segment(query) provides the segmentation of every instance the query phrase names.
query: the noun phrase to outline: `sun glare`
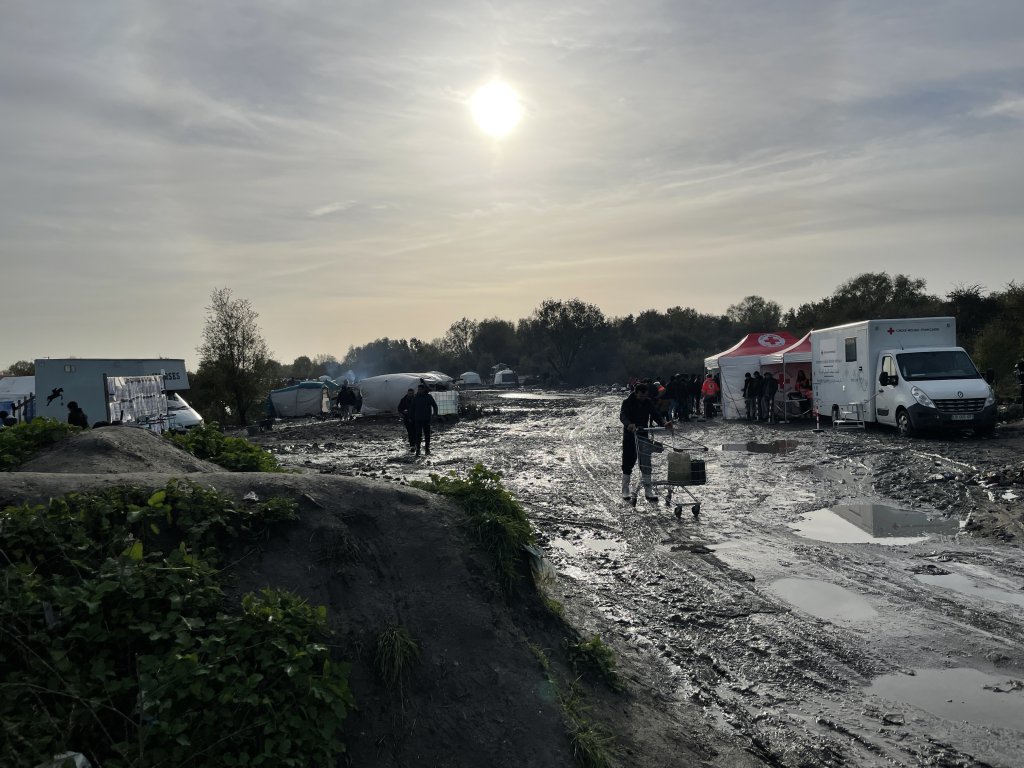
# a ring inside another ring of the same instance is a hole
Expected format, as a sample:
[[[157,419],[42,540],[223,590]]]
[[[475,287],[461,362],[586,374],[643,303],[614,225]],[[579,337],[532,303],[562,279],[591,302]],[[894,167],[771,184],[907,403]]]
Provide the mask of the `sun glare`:
[[[484,132],[496,138],[501,138],[509,134],[521,120],[523,113],[523,107],[515,90],[505,82],[495,80],[479,88],[470,99],[469,105],[475,121]]]

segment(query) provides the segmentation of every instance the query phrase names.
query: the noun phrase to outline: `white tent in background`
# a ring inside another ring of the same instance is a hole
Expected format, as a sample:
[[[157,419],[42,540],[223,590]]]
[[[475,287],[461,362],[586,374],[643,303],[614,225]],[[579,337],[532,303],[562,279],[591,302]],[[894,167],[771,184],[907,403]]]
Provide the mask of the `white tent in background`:
[[[326,414],[330,411],[330,403],[328,387],[322,381],[303,381],[287,387],[270,391],[270,401],[275,415],[283,418]]]
[[[493,380],[493,386],[515,386],[519,384],[518,375],[513,369],[505,369],[495,372]]]
[[[745,405],[742,394],[744,375],[760,369],[762,356],[785,348],[797,341],[790,333],[784,331],[776,333],[750,333],[734,346],[704,360],[705,367],[709,372],[718,376],[721,390],[722,417],[735,419],[745,417]]]
[[[361,414],[370,416],[385,413],[396,413],[399,402],[410,388],[415,389],[422,380],[432,390],[450,390],[453,378],[445,374],[434,371],[423,373],[398,373],[375,376],[360,380],[355,387],[360,391],[362,399]],[[439,408],[440,416],[458,412],[458,392],[432,391]],[[454,397],[454,411],[451,401]]]
[[[467,386],[482,385],[482,380],[479,374],[475,372],[465,372],[459,377],[458,382],[463,385]]]

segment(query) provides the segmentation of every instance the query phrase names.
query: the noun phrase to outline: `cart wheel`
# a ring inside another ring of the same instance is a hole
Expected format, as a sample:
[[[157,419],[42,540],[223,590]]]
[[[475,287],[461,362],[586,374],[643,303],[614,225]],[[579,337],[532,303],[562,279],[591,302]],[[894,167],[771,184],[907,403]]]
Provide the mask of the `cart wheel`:
[[[701,504],[697,503],[691,506],[691,511],[694,518],[698,517],[700,513],[701,509]]]
[[[682,514],[682,505],[676,505],[675,508],[675,515],[677,518],[681,518]]]

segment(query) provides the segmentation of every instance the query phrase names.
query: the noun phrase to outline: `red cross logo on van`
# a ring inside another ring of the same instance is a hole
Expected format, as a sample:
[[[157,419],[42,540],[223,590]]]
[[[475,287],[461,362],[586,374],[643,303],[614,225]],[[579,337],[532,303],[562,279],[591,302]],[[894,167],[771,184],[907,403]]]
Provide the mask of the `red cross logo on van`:
[[[890,335],[894,334],[895,330],[894,328],[890,327],[887,332]]]

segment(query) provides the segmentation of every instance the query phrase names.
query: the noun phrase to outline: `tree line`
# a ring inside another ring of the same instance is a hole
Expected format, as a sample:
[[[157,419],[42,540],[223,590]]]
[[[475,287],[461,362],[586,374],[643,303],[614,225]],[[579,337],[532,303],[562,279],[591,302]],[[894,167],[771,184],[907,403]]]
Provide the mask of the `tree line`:
[[[341,360],[329,354],[297,357],[290,365],[274,361],[258,325],[258,316],[248,300],[233,297],[229,288],[214,289],[208,306],[198,369],[190,375],[192,404],[209,419],[244,424],[260,416],[257,411],[271,390],[290,380],[342,375],[351,370],[360,378],[389,372],[439,370],[455,376],[470,370],[486,376],[498,363],[507,365],[543,384],[575,386],[624,382],[632,375],[657,377],[702,372],[704,359],[735,344],[747,332],[787,330],[798,338],[810,330],[873,318],[952,316],[957,320],[958,343],[968,351],[980,368],[996,371],[997,390],[1010,392],[1012,365],[1024,357],[1024,287],[1011,282],[1002,290],[988,292],[980,285],[960,285],[943,297],[927,293],[925,280],[884,273],[863,273],[844,282],[830,296],[784,311],[778,303],[760,296],[747,296],[720,316],[678,306],[662,311],[650,309],[623,317],[607,317],[599,307],[579,299],[545,299],[528,317],[513,321],[497,318],[455,320],[442,337],[433,340],[381,338],[350,348]],[[21,360],[8,368],[10,375],[30,375],[31,364]]]

